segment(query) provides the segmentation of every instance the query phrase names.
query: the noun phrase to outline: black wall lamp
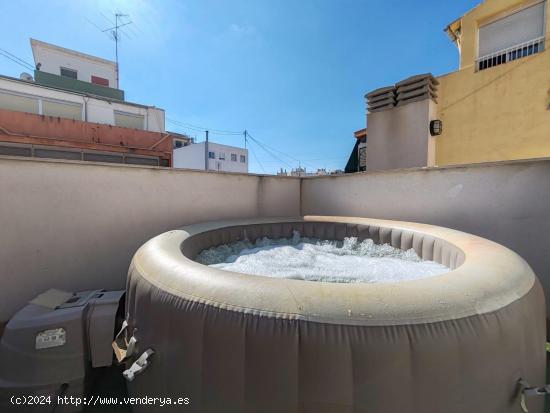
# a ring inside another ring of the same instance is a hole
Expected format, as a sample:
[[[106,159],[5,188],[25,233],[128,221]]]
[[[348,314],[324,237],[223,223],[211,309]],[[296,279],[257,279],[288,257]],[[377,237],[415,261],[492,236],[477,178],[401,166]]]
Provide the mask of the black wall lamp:
[[[431,121],[430,122],[430,135],[432,136],[436,136],[441,135],[443,129],[442,122],[441,120],[433,120]]]

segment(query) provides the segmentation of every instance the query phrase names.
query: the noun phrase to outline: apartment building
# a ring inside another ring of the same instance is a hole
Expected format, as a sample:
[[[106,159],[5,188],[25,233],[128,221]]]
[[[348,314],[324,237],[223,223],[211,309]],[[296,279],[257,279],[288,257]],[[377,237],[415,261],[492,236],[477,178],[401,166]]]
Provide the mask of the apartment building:
[[[395,84],[380,88],[367,94],[368,150],[366,154],[367,170],[374,170],[484,162],[545,157],[550,156],[550,140],[547,135],[550,128],[550,55],[547,31],[550,17],[547,0],[486,0],[444,29],[458,49],[460,56],[460,68],[456,71],[436,78],[428,74],[413,76]]]
[[[36,69],[33,74],[24,73],[18,78],[0,76],[0,155],[32,156],[167,166],[171,165],[173,142],[170,134],[166,133],[164,110],[151,106],[126,101],[123,90],[118,89],[118,70],[115,62],[32,39],[31,43]]]
[[[175,168],[196,169],[223,172],[229,172],[248,173],[248,149],[210,142],[200,142],[174,149],[173,156],[173,165]]]

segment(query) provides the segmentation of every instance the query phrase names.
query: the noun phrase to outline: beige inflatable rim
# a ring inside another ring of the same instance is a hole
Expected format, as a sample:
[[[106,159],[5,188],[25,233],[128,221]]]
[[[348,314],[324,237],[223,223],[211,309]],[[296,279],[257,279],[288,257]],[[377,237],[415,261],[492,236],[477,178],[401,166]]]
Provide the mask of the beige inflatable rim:
[[[497,243],[466,233],[442,227],[416,223],[352,217],[318,216],[306,216],[294,218],[266,218],[210,222],[192,225],[164,233],[150,240],[135,253],[129,276],[139,276],[156,287],[189,301],[202,303],[227,310],[247,313],[252,315],[311,321],[323,323],[354,325],[397,325],[436,322],[493,312],[519,299],[529,292],[535,283],[535,276],[526,262],[511,250]],[[356,224],[409,232],[442,240],[461,251],[463,257],[461,264],[449,272],[435,277],[389,284],[311,282],[291,279],[281,279],[224,271],[200,264],[185,256],[181,249],[184,242],[192,242],[192,237],[201,233],[225,228],[258,224],[277,223],[307,222]]]

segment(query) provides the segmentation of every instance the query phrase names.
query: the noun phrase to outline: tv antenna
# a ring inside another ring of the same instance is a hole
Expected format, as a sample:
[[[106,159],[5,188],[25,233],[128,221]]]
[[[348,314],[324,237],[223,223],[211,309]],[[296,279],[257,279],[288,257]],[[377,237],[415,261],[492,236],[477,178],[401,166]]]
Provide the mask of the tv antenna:
[[[119,87],[119,72],[118,51],[118,42],[120,41],[119,32],[119,28],[132,24],[132,21],[123,22],[122,19],[125,17],[129,17],[129,15],[117,12],[115,14],[115,23],[112,27],[102,30],[102,32],[108,32],[111,34],[112,38],[115,42],[115,52],[116,74],[116,80],[117,90]]]

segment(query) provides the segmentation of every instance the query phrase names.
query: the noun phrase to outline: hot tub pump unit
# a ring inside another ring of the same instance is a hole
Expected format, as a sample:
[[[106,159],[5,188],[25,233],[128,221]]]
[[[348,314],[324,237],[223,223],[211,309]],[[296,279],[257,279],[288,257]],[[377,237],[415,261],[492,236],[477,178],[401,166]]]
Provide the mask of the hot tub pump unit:
[[[24,411],[32,411],[32,404],[44,411],[44,405],[35,405],[41,401],[52,406],[56,405],[58,396],[72,396],[81,398],[85,395],[91,371],[95,368],[109,366],[113,363],[113,350],[111,346],[118,319],[122,318],[118,309],[123,310],[120,304],[125,291],[111,291],[97,290],[72,293],[52,289],[36,297],[10,319],[0,341],[0,411],[10,411],[18,407]],[[64,405],[55,411],[79,411],[83,407]]]

